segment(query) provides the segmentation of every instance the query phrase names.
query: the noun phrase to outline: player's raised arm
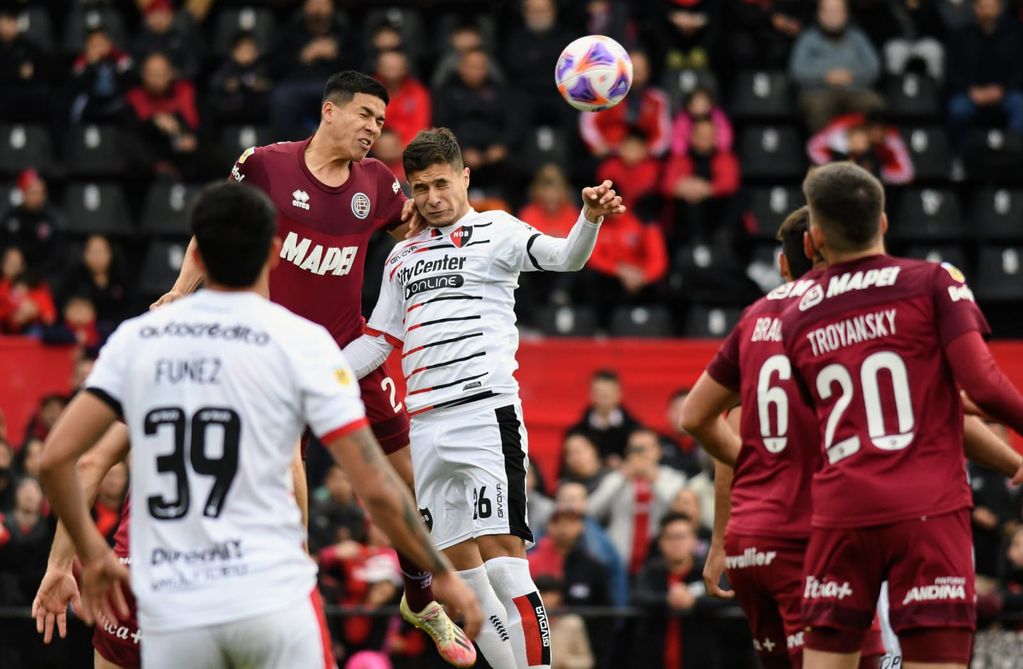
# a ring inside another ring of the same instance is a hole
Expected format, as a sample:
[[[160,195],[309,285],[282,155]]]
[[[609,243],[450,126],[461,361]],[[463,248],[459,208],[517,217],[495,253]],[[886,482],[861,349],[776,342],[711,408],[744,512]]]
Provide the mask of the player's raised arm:
[[[1023,483],[1023,456],[997,435],[980,419],[975,416],[966,416],[964,420],[964,453],[968,459],[977,464],[1012,478],[1014,484]]]
[[[386,361],[393,348],[401,348],[403,344],[401,337],[404,331],[400,308],[401,302],[397,285],[386,270],[382,277],[378,300],[362,335],[344,347],[343,353],[348,363],[352,367],[356,377],[360,379],[379,367]]]
[[[700,377],[685,401],[682,410],[681,427],[695,438],[712,457],[733,467],[741,447],[741,437],[729,427],[723,415],[725,411],[738,403],[739,397],[737,393],[719,383],[705,371]]]

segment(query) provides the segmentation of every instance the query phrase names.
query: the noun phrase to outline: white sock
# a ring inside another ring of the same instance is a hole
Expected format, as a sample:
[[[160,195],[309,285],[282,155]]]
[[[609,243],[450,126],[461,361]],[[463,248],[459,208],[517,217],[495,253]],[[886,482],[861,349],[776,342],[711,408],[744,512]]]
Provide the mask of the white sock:
[[[549,619],[539,594],[531,577],[527,560],[513,557],[501,557],[488,560],[485,565],[490,582],[507,612],[508,628],[517,663],[520,669],[532,668],[549,669],[552,661]]]
[[[517,669],[516,661],[509,638],[506,609],[497,596],[489,581],[485,567],[481,566],[473,569],[458,571],[459,575],[475,594],[483,612],[484,621],[480,631],[475,640],[481,652],[493,669]]]

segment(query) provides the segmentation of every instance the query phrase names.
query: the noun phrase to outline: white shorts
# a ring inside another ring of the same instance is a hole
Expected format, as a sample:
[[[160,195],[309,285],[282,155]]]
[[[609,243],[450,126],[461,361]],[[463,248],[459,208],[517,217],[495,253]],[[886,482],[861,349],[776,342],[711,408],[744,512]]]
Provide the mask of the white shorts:
[[[147,631],[142,646],[142,666],[146,669],[227,669],[231,667],[245,667],[249,669],[336,669],[329,633],[327,630],[318,593],[314,591],[292,604],[266,614],[221,624],[160,633]]]
[[[528,438],[523,424],[521,403],[516,397],[506,396],[501,399],[433,411],[413,417],[410,431],[411,453],[417,502],[419,509],[435,543],[441,549],[484,535],[515,535],[530,543],[534,540],[527,519],[525,477],[528,464]]]

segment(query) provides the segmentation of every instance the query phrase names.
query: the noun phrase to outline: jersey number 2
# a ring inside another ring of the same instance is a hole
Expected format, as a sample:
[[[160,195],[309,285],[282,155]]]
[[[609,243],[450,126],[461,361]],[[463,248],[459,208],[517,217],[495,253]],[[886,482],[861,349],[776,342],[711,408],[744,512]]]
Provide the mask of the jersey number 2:
[[[237,412],[229,408],[201,407],[188,421],[183,410],[175,407],[152,409],[144,418],[144,431],[147,436],[155,435],[162,426],[170,426],[174,442],[174,451],[156,458],[157,472],[174,474],[176,497],[169,499],[162,495],[151,495],[147,501],[150,514],[158,520],[172,520],[186,516],[190,505],[190,491],[186,460],[195,474],[213,477],[214,482],[203,509],[203,515],[214,519],[220,515],[228,492],[238,470],[241,423]],[[213,426],[222,431],[222,447],[220,457],[212,458],[207,455],[206,448],[207,432]]]

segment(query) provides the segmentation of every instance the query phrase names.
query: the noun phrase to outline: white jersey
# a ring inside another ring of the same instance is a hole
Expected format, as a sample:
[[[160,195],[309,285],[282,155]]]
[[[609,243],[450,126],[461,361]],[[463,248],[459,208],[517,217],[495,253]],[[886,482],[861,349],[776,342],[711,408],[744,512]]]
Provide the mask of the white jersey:
[[[518,332],[515,326],[514,298],[519,272],[544,269],[530,249],[542,233],[507,213],[498,211],[478,212],[471,210],[457,222],[442,228],[429,228],[395,246],[386,261],[379,298],[365,331],[371,336],[384,335],[393,346],[402,348],[402,366],[407,386],[406,404],[410,415],[506,393],[517,394],[518,384],[513,374],[517,367]]]
[[[226,623],[272,611],[315,588],[316,567],[303,548],[305,533],[294,494],[290,464],[305,425],[326,442],[367,423],[354,376],[333,339],[324,329],[250,292],[203,291],[121,324],[104,348],[85,387],[120,412],[130,430],[132,467],[130,538],[132,588],[138,602],[140,627],[148,633]]]

